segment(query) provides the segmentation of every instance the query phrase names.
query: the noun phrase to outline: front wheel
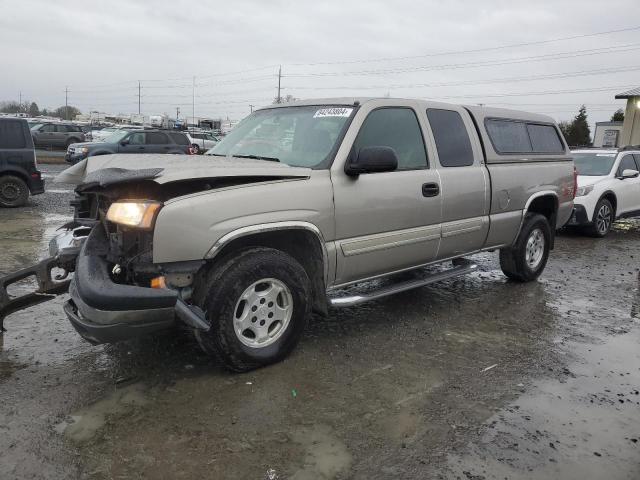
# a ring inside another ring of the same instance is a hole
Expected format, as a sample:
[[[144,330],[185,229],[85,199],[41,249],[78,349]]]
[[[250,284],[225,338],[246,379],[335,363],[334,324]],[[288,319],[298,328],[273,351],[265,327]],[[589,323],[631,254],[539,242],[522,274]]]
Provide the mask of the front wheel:
[[[614,211],[611,202],[604,198],[599,200],[595,208],[592,223],[587,228],[587,233],[592,236],[601,238],[606,236],[610,231],[614,218]]]
[[[219,357],[227,368],[233,371],[242,372],[280,361],[292,351],[302,336],[310,311],[310,281],[303,267],[291,256],[281,251],[268,248],[252,248],[231,256],[219,266],[210,267],[200,274],[195,286],[194,297],[195,303],[205,312],[206,320],[210,327],[209,332],[196,331],[196,338],[205,352]]]
[[[551,231],[547,218],[540,214],[526,214],[521,231],[515,243],[511,248],[500,249],[500,265],[504,274],[511,279],[522,282],[526,282],[534,280],[541,274],[546,265],[550,249]]]
[[[8,208],[19,207],[25,205],[28,199],[29,191],[27,184],[20,178],[12,175],[6,175],[4,176],[0,176],[0,207],[10,207]]]

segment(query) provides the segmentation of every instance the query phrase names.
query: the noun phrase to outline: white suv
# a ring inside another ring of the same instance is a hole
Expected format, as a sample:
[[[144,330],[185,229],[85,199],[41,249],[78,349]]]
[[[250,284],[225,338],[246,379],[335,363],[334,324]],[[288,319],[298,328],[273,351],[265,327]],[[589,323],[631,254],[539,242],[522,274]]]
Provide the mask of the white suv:
[[[619,149],[588,149],[571,151],[573,156],[578,175],[577,182],[578,186],[574,203],[574,212],[567,225],[585,227],[585,231],[593,236],[604,237],[610,230],[613,221],[619,218],[635,216],[640,216],[640,147],[636,146]]]

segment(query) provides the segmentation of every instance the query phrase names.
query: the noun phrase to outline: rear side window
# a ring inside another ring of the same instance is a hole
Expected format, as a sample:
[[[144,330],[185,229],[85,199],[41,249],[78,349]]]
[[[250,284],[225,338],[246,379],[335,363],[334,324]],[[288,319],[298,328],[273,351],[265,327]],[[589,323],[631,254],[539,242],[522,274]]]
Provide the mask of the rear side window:
[[[0,121],[0,149],[18,149],[26,147],[26,142],[24,134],[22,122],[15,120],[8,120],[6,121]]]
[[[70,129],[65,125],[56,125],[55,128],[56,132],[61,133],[66,133],[70,131]]]
[[[364,121],[354,145],[357,150],[365,147],[382,146],[393,148],[398,158],[398,170],[422,169],[427,168],[427,157],[423,137],[415,112],[409,108],[381,108],[371,112]]]
[[[444,167],[452,167],[469,166],[474,163],[474,157],[471,144],[466,127],[459,113],[451,110],[435,109],[427,109],[427,116],[434,136],[440,164]]]
[[[495,149],[499,153],[527,153],[533,151],[525,123],[510,120],[488,119],[486,123],[487,132]]]
[[[169,143],[167,138],[165,134],[158,132],[147,132],[146,135],[146,139],[145,143],[149,145],[165,144]]]
[[[189,145],[189,141],[185,134],[174,132],[173,132],[168,134],[175,143],[179,145]]]
[[[534,152],[549,153],[561,153],[565,151],[562,143],[554,126],[550,125],[534,124],[528,123],[527,127],[532,146]]]
[[[40,132],[50,133],[55,131],[55,125],[51,124],[46,124],[41,127]]]

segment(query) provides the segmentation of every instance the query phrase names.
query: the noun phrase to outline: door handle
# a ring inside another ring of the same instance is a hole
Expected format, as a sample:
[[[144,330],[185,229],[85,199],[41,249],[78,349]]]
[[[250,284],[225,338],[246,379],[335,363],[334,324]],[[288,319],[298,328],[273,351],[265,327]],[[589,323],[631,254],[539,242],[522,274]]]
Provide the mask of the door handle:
[[[433,197],[439,195],[440,191],[440,189],[438,184],[434,182],[435,183],[426,183],[422,185],[422,195],[425,197]]]

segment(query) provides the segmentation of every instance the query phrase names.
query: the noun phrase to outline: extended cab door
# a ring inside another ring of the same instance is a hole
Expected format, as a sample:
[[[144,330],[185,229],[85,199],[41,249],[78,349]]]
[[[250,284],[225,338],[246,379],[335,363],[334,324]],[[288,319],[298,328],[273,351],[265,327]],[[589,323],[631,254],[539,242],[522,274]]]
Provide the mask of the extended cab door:
[[[443,208],[442,213],[442,238],[437,256],[440,259],[458,256],[480,249],[485,245],[489,227],[489,207],[490,189],[487,172],[484,166],[481,147],[471,118],[465,109],[451,106],[445,108],[427,108],[426,114],[437,152],[437,167],[441,184]]]
[[[331,173],[334,190],[337,262],[335,284],[343,284],[428,263],[435,258],[440,241],[441,200],[439,179],[428,155],[423,134],[423,128],[416,110],[409,101],[403,106],[380,106],[373,102],[367,102],[356,115],[344,143],[351,141],[352,145],[347,156],[356,155],[363,147],[382,146],[393,148],[398,158],[398,167],[397,171],[360,174],[356,176],[347,176],[344,171],[344,164],[349,159],[336,159]]]

